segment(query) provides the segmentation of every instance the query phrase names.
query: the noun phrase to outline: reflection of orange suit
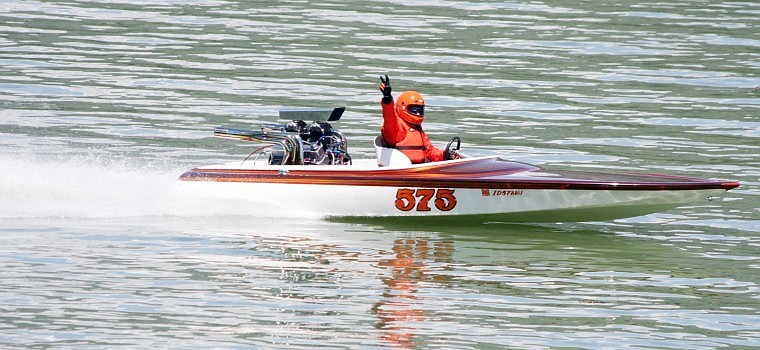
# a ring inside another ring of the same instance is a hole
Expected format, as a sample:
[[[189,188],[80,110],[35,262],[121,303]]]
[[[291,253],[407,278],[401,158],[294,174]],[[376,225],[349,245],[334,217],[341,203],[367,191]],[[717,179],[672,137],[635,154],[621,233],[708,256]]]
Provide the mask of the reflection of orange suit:
[[[437,262],[452,262],[453,246],[450,241],[444,241],[436,242],[432,250],[428,245],[428,241],[423,239],[408,239],[400,238],[395,240],[392,249],[393,257],[379,262],[379,266],[389,269],[392,275],[382,280],[386,287],[381,300],[373,307],[373,311],[378,315],[380,321],[377,328],[387,331],[381,338],[397,348],[412,349],[419,346],[415,323],[426,321],[426,313],[421,298],[417,295],[420,281],[430,281],[445,282],[449,275],[427,275],[425,262],[432,257]]]
[[[388,103],[381,103],[384,122],[381,131],[384,146],[396,148],[409,157],[412,163],[423,163],[427,161],[435,162],[444,160],[443,151],[433,146],[430,140],[420,126],[409,123],[398,116],[395,109],[395,100]]]
[[[416,330],[410,322],[425,321],[425,313],[416,294],[418,290],[417,283],[424,278],[424,264],[414,258],[417,241],[399,239],[394,243],[393,250],[395,254],[392,259],[381,261],[380,266],[391,268],[391,277],[382,280],[387,287],[386,291],[382,294],[384,299],[375,307],[381,322],[381,328],[389,332],[381,337],[398,348],[411,349],[418,346],[414,332]]]

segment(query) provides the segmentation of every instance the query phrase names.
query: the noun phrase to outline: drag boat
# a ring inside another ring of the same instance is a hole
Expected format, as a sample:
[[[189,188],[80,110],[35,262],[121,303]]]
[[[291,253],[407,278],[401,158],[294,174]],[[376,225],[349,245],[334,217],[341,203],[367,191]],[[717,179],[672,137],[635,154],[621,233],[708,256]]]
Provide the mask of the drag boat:
[[[684,204],[717,198],[726,191],[739,186],[739,182],[633,172],[619,173],[545,169],[537,166],[503,159],[497,156],[469,157],[432,163],[412,164],[402,152],[382,145],[379,137],[375,138],[376,157],[372,159],[354,159],[349,155],[346,137],[329,123],[339,120],[345,108],[279,111],[282,119],[294,118],[285,124],[265,124],[258,131],[220,127],[214,129],[215,136],[265,144],[240,162],[198,167],[182,174],[179,180],[250,202],[252,212],[257,205],[272,205],[284,211],[286,216],[298,217],[300,212],[315,213],[321,217],[342,218],[381,218],[448,219],[478,221],[533,222],[558,222],[599,221],[644,215],[670,209]],[[455,136],[446,147],[447,152],[458,151],[461,140]],[[312,117],[315,121],[307,122],[305,117]]]

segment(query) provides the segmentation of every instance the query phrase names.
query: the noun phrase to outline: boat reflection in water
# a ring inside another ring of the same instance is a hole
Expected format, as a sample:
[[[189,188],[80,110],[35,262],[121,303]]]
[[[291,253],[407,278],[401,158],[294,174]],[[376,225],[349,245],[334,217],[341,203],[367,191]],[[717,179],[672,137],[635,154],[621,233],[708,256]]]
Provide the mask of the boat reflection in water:
[[[444,280],[445,276],[431,276],[426,273],[428,268],[426,261],[443,262],[450,262],[453,256],[454,246],[452,241],[438,241],[431,247],[425,238],[400,238],[395,240],[392,250],[394,255],[390,258],[380,261],[379,266],[389,270],[390,276],[382,280],[385,288],[382,294],[382,299],[372,309],[380,319],[376,327],[384,331],[382,339],[395,347],[406,348],[415,348],[418,344],[415,338],[415,323],[425,321],[424,303],[418,294],[421,283],[431,280],[436,281]]]

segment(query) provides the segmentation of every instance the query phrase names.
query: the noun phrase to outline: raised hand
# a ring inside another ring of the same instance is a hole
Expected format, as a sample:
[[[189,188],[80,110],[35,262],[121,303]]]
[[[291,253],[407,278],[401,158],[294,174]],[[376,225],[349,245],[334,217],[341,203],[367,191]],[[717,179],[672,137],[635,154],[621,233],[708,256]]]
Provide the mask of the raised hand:
[[[386,77],[380,76],[381,83],[380,86],[380,90],[383,94],[383,103],[390,103],[393,99],[392,95],[391,94],[392,91],[389,78],[387,74],[384,76]]]

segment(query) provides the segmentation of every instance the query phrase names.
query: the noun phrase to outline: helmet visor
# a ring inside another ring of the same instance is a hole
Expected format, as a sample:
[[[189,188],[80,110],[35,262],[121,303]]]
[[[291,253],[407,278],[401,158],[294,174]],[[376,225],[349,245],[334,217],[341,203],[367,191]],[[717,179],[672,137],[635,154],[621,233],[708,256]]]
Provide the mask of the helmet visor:
[[[417,116],[424,116],[424,105],[409,105],[407,109],[410,114]]]

